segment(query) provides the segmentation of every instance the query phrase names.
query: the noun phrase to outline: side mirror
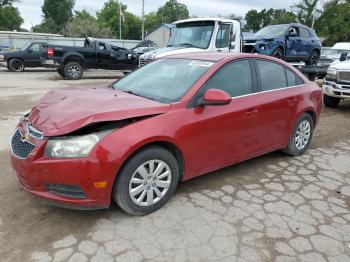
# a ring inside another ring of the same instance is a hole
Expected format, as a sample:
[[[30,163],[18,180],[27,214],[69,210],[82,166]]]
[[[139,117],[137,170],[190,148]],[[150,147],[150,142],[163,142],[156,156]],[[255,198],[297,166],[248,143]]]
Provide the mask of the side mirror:
[[[294,31],[290,31],[292,32],[289,32],[288,36],[291,37],[296,37],[297,35],[298,34]]]
[[[345,52],[341,53],[341,55],[339,61],[342,62],[347,60],[348,53],[346,52]]]
[[[198,106],[213,106],[226,105],[230,103],[232,99],[232,98],[229,94],[222,90],[218,89],[210,89],[206,91],[204,95],[197,103]]]

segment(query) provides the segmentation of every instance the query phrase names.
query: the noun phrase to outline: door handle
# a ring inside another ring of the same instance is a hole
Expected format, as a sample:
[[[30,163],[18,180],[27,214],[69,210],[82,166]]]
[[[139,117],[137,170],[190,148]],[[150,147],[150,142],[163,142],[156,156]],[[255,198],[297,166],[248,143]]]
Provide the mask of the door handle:
[[[256,109],[250,109],[246,111],[245,114],[246,116],[250,116],[258,113],[258,110]]]

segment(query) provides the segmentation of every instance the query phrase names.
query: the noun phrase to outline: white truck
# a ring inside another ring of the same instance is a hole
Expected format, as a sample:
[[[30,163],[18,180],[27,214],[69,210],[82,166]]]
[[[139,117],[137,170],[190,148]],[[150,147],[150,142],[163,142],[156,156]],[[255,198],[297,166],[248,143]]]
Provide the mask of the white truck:
[[[326,78],[323,83],[324,101],[325,106],[330,107],[337,107],[339,103],[342,99],[350,99],[350,60],[346,60],[347,55],[343,54],[340,62],[333,64],[328,68]]]
[[[174,23],[175,27],[172,32],[167,47],[148,52],[140,56],[139,62],[139,66],[142,66],[151,62],[154,60],[168,55],[207,51],[216,52],[230,52],[237,53],[242,51],[242,32],[241,25],[239,21],[220,18],[196,18],[192,19],[189,19],[178,21]]]

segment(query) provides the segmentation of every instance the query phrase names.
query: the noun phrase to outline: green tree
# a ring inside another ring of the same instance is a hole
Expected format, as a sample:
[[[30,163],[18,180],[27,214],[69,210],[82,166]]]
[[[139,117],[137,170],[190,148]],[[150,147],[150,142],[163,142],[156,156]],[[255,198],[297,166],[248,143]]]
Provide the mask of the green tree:
[[[286,11],[285,9],[275,9],[274,12],[271,22],[271,24],[287,24],[294,23],[297,21],[297,17],[294,13],[290,11]]]
[[[112,36],[112,32],[110,28],[104,27],[106,28],[101,28],[96,18],[85,10],[80,11],[76,11],[73,19],[65,25],[63,32],[65,36],[72,37],[86,37],[105,38],[109,38]]]
[[[12,3],[16,1],[12,0],[4,0],[2,1],[0,0],[0,30],[7,31],[7,30],[11,31],[16,30],[21,30],[21,26],[23,23],[23,19],[18,9],[18,8],[12,6]]]
[[[320,0],[302,0],[301,2],[291,7],[295,10],[299,22],[311,27],[312,25],[313,17],[315,14],[315,10],[319,1]]]
[[[245,17],[246,22],[245,29],[246,30],[255,32],[264,27],[268,25],[279,24],[286,24],[296,22],[297,18],[297,17],[293,12],[287,11],[284,9],[275,9],[269,8],[271,9],[264,9],[259,12],[256,10],[252,10],[248,11]]]
[[[0,0],[0,7],[7,6],[12,6],[13,3],[18,2],[18,0]]]
[[[332,0],[325,4],[323,13],[321,15],[317,20],[315,24],[315,28],[317,33],[319,37],[325,37],[325,45],[330,46],[334,45],[337,42],[350,42],[350,0],[343,1],[337,0]]]
[[[152,31],[154,29],[162,23],[161,17],[156,14],[158,13],[154,12],[152,12],[145,15],[145,31],[148,32]]]
[[[38,32],[57,33],[61,32],[66,24],[72,20],[73,16],[73,9],[75,4],[75,0],[45,0],[42,9],[44,19],[40,25],[34,27],[34,31]]]
[[[127,11],[127,5],[122,4],[117,0],[110,0],[105,3],[103,8],[97,12],[97,19],[99,24],[102,28],[106,27],[111,28],[113,36],[119,38],[119,28],[120,23],[119,10],[119,6],[121,6],[121,9],[124,16],[124,21],[122,21],[122,39],[141,39],[141,22],[140,18],[128,12]]]
[[[189,18],[189,12],[186,5],[177,2],[177,0],[169,0],[163,5],[165,6],[160,7],[157,12],[157,16],[160,18],[160,22],[163,23],[172,23],[175,21]]]

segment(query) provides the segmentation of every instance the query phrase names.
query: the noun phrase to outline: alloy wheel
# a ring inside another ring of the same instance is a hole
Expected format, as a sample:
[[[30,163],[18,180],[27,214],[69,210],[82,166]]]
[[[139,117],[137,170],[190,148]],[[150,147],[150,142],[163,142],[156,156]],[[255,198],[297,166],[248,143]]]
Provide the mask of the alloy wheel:
[[[171,184],[172,175],[170,167],[164,161],[155,159],[146,162],[140,165],[133,174],[130,180],[129,187],[129,194],[131,198],[134,203],[140,206],[150,206],[158,202],[165,196],[168,191]]]
[[[70,66],[68,71],[70,76],[74,78],[78,77],[80,74],[80,70],[78,66]]]
[[[305,120],[298,125],[297,130],[295,136],[295,145],[298,150],[302,150],[308,145],[311,135],[311,125],[309,121]]]
[[[18,72],[22,71],[24,67],[23,63],[20,61],[14,61],[12,65],[13,69]]]

